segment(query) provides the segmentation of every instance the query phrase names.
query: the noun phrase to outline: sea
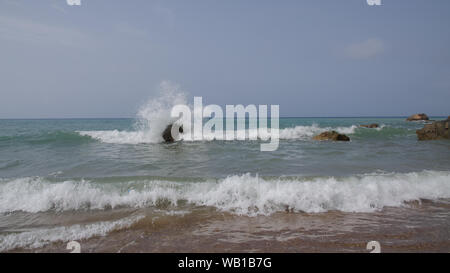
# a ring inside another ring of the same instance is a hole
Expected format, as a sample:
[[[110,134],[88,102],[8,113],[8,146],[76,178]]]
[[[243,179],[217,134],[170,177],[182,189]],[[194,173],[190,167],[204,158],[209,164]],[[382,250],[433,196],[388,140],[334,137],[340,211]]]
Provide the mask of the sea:
[[[405,117],[280,117],[279,144],[277,151],[260,151],[260,145],[268,140],[228,140],[209,138],[205,140],[164,143],[160,134],[167,123],[167,106],[153,102],[142,107],[135,118],[105,119],[0,119],[0,252],[68,252],[67,243],[74,240],[80,244],[82,252],[369,252],[366,246],[369,241],[378,241],[382,252],[450,252],[450,140],[418,141],[415,131],[423,127],[424,122],[407,122]],[[313,136],[331,129],[350,137],[350,142],[314,141]],[[379,123],[379,128],[362,128],[361,124]],[[429,117],[437,121],[447,117]]]

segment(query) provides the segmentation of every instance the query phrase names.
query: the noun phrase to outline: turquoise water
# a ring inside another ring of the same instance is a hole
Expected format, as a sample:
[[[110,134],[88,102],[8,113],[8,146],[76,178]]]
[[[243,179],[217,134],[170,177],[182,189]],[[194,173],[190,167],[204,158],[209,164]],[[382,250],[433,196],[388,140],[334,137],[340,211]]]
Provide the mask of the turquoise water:
[[[181,142],[173,144],[155,143],[135,143],[133,134],[109,138],[108,132],[115,130],[126,132],[135,132],[135,119],[0,120],[0,177],[7,178],[37,176],[49,176],[71,178],[84,178],[130,176],[148,176],[177,178],[188,177],[200,178],[207,177],[221,178],[230,175],[248,173],[270,176],[311,176],[334,175],[342,176],[380,171],[397,172],[405,172],[427,170],[450,170],[449,141],[418,142],[414,131],[423,127],[423,123],[405,122],[405,118],[281,118],[280,123],[280,144],[278,150],[271,152],[261,152],[259,148],[264,141],[213,141]],[[333,129],[347,134],[352,140],[347,143],[319,142],[310,140],[312,136],[326,129]],[[378,129],[358,128],[359,124],[375,123],[379,123],[382,128]],[[98,139],[78,132],[101,132]]]
[[[373,213],[384,212],[386,208],[403,208],[407,202],[429,200],[442,204],[438,214],[430,214],[429,220],[440,226],[442,231],[448,230],[449,211],[446,207],[450,199],[450,142],[446,140],[432,141],[418,141],[414,131],[423,127],[423,122],[406,122],[404,118],[284,118],[280,119],[280,147],[274,152],[260,152],[260,145],[264,140],[226,141],[220,140],[184,141],[168,144],[161,142],[160,134],[143,127],[136,119],[60,119],[38,120],[0,120],[0,251],[38,248],[70,240],[84,240],[106,235],[115,230],[127,230],[134,226],[133,231],[152,233],[154,220],[189,215],[189,221],[205,223],[212,217],[220,217],[225,213],[239,217],[273,216],[285,211],[294,212],[302,219],[301,213],[317,214],[338,212],[347,213]],[[335,130],[350,137],[350,142],[313,141],[311,137],[327,130]],[[358,126],[377,122],[381,128],[371,129]],[[395,215],[385,214],[396,220],[405,211],[395,211]],[[408,217],[400,226],[414,225]],[[105,247],[109,251],[116,251],[117,245]],[[271,232],[279,233],[276,224]],[[445,233],[442,238],[447,242],[449,237]],[[336,225],[336,229],[352,227]],[[222,236],[229,236],[224,228]],[[149,250],[145,245],[139,251]]]

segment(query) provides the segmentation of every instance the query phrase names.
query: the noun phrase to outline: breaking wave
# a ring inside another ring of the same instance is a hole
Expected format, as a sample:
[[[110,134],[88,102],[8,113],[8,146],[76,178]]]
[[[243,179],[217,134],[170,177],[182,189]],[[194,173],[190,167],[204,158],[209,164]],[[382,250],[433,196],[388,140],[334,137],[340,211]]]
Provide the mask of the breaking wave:
[[[56,242],[66,242],[74,240],[78,240],[87,239],[96,236],[104,236],[110,232],[115,230],[119,230],[128,228],[133,224],[145,217],[143,216],[133,216],[114,221],[108,221],[82,225],[78,224],[70,226],[63,226],[51,228],[41,228],[23,232],[0,235],[0,252],[18,248],[38,248]]]
[[[401,206],[408,201],[426,199],[436,200],[440,198],[450,198],[450,171],[424,171],[407,173],[382,173],[358,175],[343,177],[291,177],[265,178],[248,174],[230,176],[223,179],[196,182],[143,179],[131,179],[124,182],[75,181],[51,182],[43,178],[23,178],[0,182],[0,213],[8,213],[19,211],[32,213],[50,211],[112,209],[120,207],[130,207],[134,208],[151,207],[165,208],[170,207],[181,207],[187,204],[213,207],[219,210],[241,215],[267,215],[288,209],[299,212],[317,213],[333,210],[349,212],[373,212],[387,206]]]
[[[163,130],[162,128],[157,134],[150,134],[149,131],[120,131],[116,130],[106,131],[79,131],[78,133],[83,136],[88,136],[105,143],[122,144],[158,143],[163,141],[161,134]],[[353,134],[358,127],[354,125],[347,127],[339,127],[335,128],[331,127],[320,127],[315,124],[308,126],[298,126],[290,128],[279,129],[279,138],[288,140],[289,139],[308,140],[313,136],[322,132],[330,130],[334,130],[343,134]],[[266,140],[270,139],[270,128],[268,133],[267,130],[258,131],[254,129],[256,131],[250,131],[247,129],[244,133],[247,137],[252,134],[257,135],[259,140]],[[203,141],[221,140],[225,140],[225,136],[219,136],[212,134],[205,134],[203,136]],[[184,139],[183,140],[188,141],[188,139]]]
[[[123,144],[159,143],[163,142],[162,133],[167,126],[177,120],[170,117],[170,112],[173,106],[181,104],[187,105],[186,94],[180,90],[179,86],[165,81],[160,84],[160,96],[155,98],[151,99],[139,109],[135,126],[135,130],[131,131],[109,130],[85,131],[76,131],[80,136],[87,137],[98,140],[105,143]],[[353,134],[358,126],[354,125],[347,127],[319,127],[316,123],[309,126],[298,126],[290,128],[280,129],[279,132],[280,139],[309,139],[314,135],[329,130],[334,130],[340,133],[347,134]],[[254,129],[246,129],[243,133],[248,137],[249,135],[256,136],[258,140],[270,140],[270,129],[263,128],[262,130]],[[203,141],[220,140],[225,140],[226,131],[224,135],[218,136],[214,134],[203,133]],[[193,138],[190,137],[191,129],[184,125],[184,134],[181,134],[181,139],[185,141],[189,141]],[[239,133],[235,130],[236,134]]]

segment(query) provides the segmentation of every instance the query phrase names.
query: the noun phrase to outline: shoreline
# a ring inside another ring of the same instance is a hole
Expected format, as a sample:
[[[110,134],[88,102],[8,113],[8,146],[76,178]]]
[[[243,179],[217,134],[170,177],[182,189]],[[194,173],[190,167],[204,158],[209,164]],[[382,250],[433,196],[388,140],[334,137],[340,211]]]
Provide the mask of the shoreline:
[[[195,253],[236,252],[264,253],[340,252],[367,253],[366,245],[370,241],[379,241],[382,252],[447,252],[450,248],[449,220],[450,198],[439,202],[424,200],[409,203],[402,207],[387,207],[380,211],[369,213],[358,213],[331,211],[323,213],[296,213],[280,212],[267,216],[249,217],[220,212],[206,207],[194,209],[192,213],[166,215],[166,217],[157,216],[149,209],[141,209],[133,213],[146,216],[127,228],[112,231],[103,236],[96,236],[86,239],[77,240],[81,246],[81,252],[129,252],[133,253],[146,252],[178,253],[189,252]],[[67,242],[58,241],[39,248],[21,248],[11,249],[5,252],[70,252],[66,248]]]

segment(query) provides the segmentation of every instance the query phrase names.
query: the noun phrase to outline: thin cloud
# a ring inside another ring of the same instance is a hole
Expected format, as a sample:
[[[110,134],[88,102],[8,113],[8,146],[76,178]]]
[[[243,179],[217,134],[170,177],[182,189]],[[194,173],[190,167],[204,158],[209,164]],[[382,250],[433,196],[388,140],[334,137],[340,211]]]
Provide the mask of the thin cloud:
[[[355,59],[368,59],[380,54],[385,50],[385,45],[383,41],[379,39],[375,38],[371,38],[364,41],[348,45],[345,49],[345,55],[350,58]]]

